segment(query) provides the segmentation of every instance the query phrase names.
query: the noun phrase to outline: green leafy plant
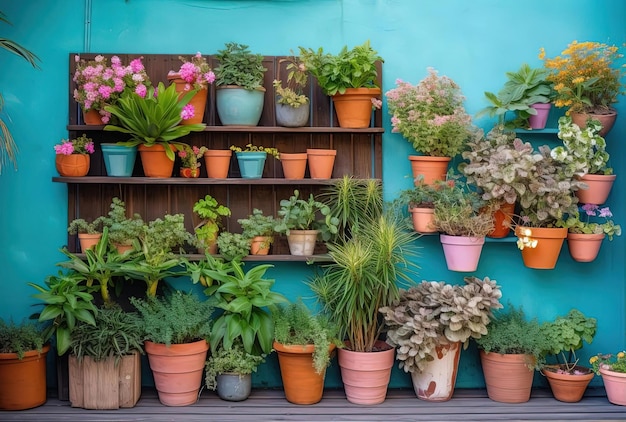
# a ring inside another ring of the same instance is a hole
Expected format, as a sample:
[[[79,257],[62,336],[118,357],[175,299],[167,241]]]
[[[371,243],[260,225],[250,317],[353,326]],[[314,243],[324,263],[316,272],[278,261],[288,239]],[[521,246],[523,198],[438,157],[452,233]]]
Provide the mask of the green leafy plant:
[[[110,242],[116,245],[132,245],[134,241],[140,237],[143,231],[144,221],[138,213],[134,213],[130,218],[126,216],[126,207],[125,202],[114,196],[111,203],[109,211],[107,215],[104,219],[104,225],[109,227],[109,238]]]
[[[464,277],[465,285],[452,285],[445,282],[424,281],[406,290],[401,290],[397,301],[380,309],[387,326],[387,343],[397,348],[397,358],[400,368],[407,372],[420,372],[424,370],[428,362],[435,360],[437,346],[461,341],[466,349],[470,338],[479,338],[487,333],[493,310],[502,308],[500,301],[502,294],[499,286],[487,277],[482,280],[476,277]]]
[[[568,167],[568,171],[578,176],[582,176],[588,174],[594,174],[609,175],[613,173],[612,168],[607,167],[607,163],[610,157],[606,150],[606,140],[599,135],[602,126],[598,120],[592,119],[588,121],[586,128],[579,128],[578,125],[574,124],[570,116],[563,116],[558,120],[559,128],[558,137],[563,141],[563,145],[555,147],[552,151],[552,155],[556,160],[561,162]]]
[[[284,199],[280,201],[280,209],[278,212],[278,217],[274,230],[278,233],[284,233],[289,235],[290,230],[320,230],[320,236],[322,240],[326,241],[338,233],[338,227],[339,221],[337,217],[333,217],[329,206],[315,199],[314,195],[310,194],[308,199],[303,199],[299,197],[299,191],[294,189],[294,194],[288,199]]]
[[[258,265],[245,272],[242,263],[238,261],[230,261],[228,265],[223,265],[214,257],[207,255],[206,259],[215,269],[206,271],[207,275],[217,282],[205,289],[205,294],[214,298],[216,302],[216,307],[225,311],[216,319],[211,335],[210,344],[215,348],[222,346],[225,350],[231,349],[235,341],[241,340],[245,351],[252,354],[258,355],[271,352],[274,332],[274,326],[271,314],[264,308],[273,306],[286,300],[284,296],[271,290],[275,280],[264,278],[267,270],[274,266],[269,264]]]
[[[194,205],[193,210],[202,220],[194,229],[198,242],[205,247],[208,247],[216,238],[221,225],[221,218],[231,216],[231,210],[227,207],[218,203],[218,201],[210,195],[207,194],[205,197],[197,201]]]
[[[166,88],[163,83],[159,83],[157,89],[150,87],[144,98],[132,92],[123,94],[116,105],[109,105],[104,108],[119,120],[119,125],[113,125],[109,124],[104,127],[104,131],[116,131],[131,135],[131,140],[119,144],[129,146],[143,145],[148,146],[160,145],[164,147],[167,155],[171,160],[175,160],[175,155],[171,148],[180,149],[184,148],[182,143],[172,141],[188,134],[193,131],[201,131],[205,128],[205,124],[181,125],[183,109],[195,94],[196,90],[190,91],[180,99],[174,83]]]
[[[71,271],[64,273],[60,271],[57,275],[46,276],[43,286],[30,282],[27,284],[39,291],[33,297],[43,302],[43,310],[36,316],[40,322],[49,322],[44,331],[44,337],[46,341],[55,335],[57,352],[59,356],[65,354],[70,346],[71,333],[74,329],[78,320],[95,326],[94,313],[98,311],[93,302],[94,298],[91,293],[98,288],[83,284],[84,278],[81,274]]]
[[[70,352],[80,361],[86,356],[92,357],[94,361],[100,361],[113,356],[117,364],[121,357],[137,352],[143,354],[143,332],[141,328],[141,320],[136,312],[125,312],[118,305],[109,308],[99,309],[95,314],[95,325],[79,322],[71,334]]]
[[[383,326],[379,313],[380,308],[389,305],[399,299],[399,284],[411,284],[416,267],[413,260],[416,255],[414,241],[416,237],[415,233],[408,231],[396,216],[386,213],[378,219],[361,223],[354,236],[349,241],[336,244],[328,243],[328,254],[333,261],[322,266],[321,271],[315,274],[308,284],[332,322],[340,328],[339,337],[347,340],[347,348],[356,351],[373,351]]]
[[[559,316],[553,321],[542,324],[542,331],[546,339],[550,342],[550,347],[544,353],[556,356],[557,365],[547,365],[542,368],[545,370],[550,370],[559,373],[568,373],[572,374],[583,373],[589,373],[589,370],[585,371],[578,365],[578,359],[575,352],[583,347],[583,341],[590,344],[593,340],[597,327],[597,323],[595,318],[588,318],[583,313],[576,309],[572,309],[566,316]],[[567,351],[568,356],[564,355]]]
[[[271,237],[267,240],[270,244],[273,240],[275,220],[274,216],[270,215],[264,215],[262,210],[254,208],[252,213],[246,218],[236,220],[242,226],[242,234],[245,238],[250,239],[259,236]]]
[[[582,209],[587,218],[583,220],[579,211],[568,216],[567,219],[557,221],[556,226],[567,228],[569,233],[588,234],[604,234],[608,236],[609,240],[613,240],[613,236],[621,236],[621,226],[616,224],[610,219],[613,215],[608,207],[601,208],[597,205],[593,204],[583,204]],[[600,218],[604,218],[604,222],[592,221],[590,219],[596,216]]]
[[[313,365],[317,373],[320,374],[327,368],[330,363],[330,353],[329,349],[332,343],[337,347],[343,347],[343,343],[338,336],[338,327],[330,322],[326,315],[312,313],[301,300],[292,303],[277,306],[272,312],[275,325],[274,335],[277,342],[286,345],[304,345],[313,344],[315,347],[313,354]]]
[[[253,90],[257,88],[262,88],[263,84],[264,75],[267,70],[263,65],[263,55],[259,54],[253,54],[249,49],[248,45],[231,42],[225,44],[225,49],[219,50],[216,56],[220,64],[215,70],[216,79],[215,82],[217,86],[236,85],[248,90]]]
[[[497,116],[499,125],[504,125],[507,129],[524,128],[529,129],[528,117],[538,114],[530,105],[538,103],[549,103],[553,95],[551,84],[547,79],[550,72],[545,68],[531,68],[528,64],[524,63],[517,72],[505,72],[508,80],[497,95],[491,92],[485,92],[485,96],[491,105],[478,112],[476,118],[487,114],[491,117]],[[509,111],[514,115],[513,119],[506,121],[506,115]]]
[[[301,60],[306,68],[316,79],[323,92],[327,95],[344,94],[347,88],[376,88],[378,75],[376,65],[378,61],[383,62],[383,60],[373,48],[372,48],[369,40],[350,49],[345,45],[336,56],[325,52],[321,46],[317,51],[310,48],[299,47]]]
[[[89,222],[81,218],[75,219],[71,221],[68,227],[68,233],[74,235],[80,233],[95,234],[102,233],[103,225],[105,221],[105,217],[101,216]]]
[[[205,368],[205,381],[208,389],[215,390],[217,386],[217,376],[224,373],[233,373],[241,375],[245,375],[250,374],[256,371],[259,365],[265,361],[265,354],[259,355],[248,353],[238,339],[228,350],[222,347],[216,348],[212,348],[211,356],[207,360]]]
[[[222,232],[218,236],[217,243],[220,254],[228,261],[236,260],[240,260],[249,255],[250,249],[250,240],[241,234],[239,233]]]
[[[201,300],[196,294],[174,291],[162,297],[150,297],[143,299],[134,297],[130,298],[131,303],[138,310],[142,320],[141,326],[143,330],[145,339],[157,343],[169,345],[189,343],[204,339],[208,341],[211,334],[212,321],[211,316],[214,310],[214,300]]]
[[[6,321],[0,318],[0,353],[16,353],[19,360],[24,357],[25,352],[35,350],[41,353],[46,340],[42,327],[38,324],[32,321],[24,321],[19,324],[12,321]]]
[[[283,63],[287,63],[286,69],[287,71],[287,84],[283,88],[281,80],[274,80],[273,83],[277,97],[276,102],[279,104],[284,104],[296,108],[310,103],[309,98],[302,92],[308,81],[308,75],[306,67],[299,57],[292,54],[291,58],[284,58],[279,60],[278,64],[279,66]]]

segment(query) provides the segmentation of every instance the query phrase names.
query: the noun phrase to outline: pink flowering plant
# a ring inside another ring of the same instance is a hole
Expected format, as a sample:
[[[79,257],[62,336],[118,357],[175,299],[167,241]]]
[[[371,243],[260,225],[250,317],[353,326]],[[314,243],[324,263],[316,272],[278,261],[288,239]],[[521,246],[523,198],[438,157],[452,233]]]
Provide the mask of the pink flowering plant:
[[[193,89],[196,90],[205,89],[215,81],[215,75],[204,58],[199,51],[189,61],[180,55],[179,58],[183,63],[178,71],[179,72],[170,72],[169,77],[178,76],[186,82],[185,90],[188,91]]]
[[[86,61],[75,55],[76,69],[73,79],[76,85],[73,96],[76,102],[86,111],[94,109],[100,113],[103,124],[109,123],[111,115],[105,110],[105,106],[115,104],[125,90],[129,90],[144,98],[151,83],[140,57],[131,61],[129,65],[123,65],[118,56],[112,56],[110,61],[102,55],[97,55],[94,60]]]
[[[608,236],[609,240],[613,240],[613,236],[621,236],[621,227],[617,225],[610,219],[613,215],[608,207],[600,207],[594,204],[584,204],[581,208],[584,213],[582,217],[580,212],[570,214],[566,220],[559,220],[556,226],[567,228],[570,233],[585,234],[604,234]],[[603,222],[598,222],[598,219],[604,219]]]
[[[57,155],[86,154],[93,154],[95,150],[93,140],[89,138],[84,134],[76,139],[71,140],[67,139],[68,140],[63,139],[61,144],[58,144],[54,146],[55,151]]]
[[[392,125],[392,132],[399,133],[418,151],[426,155],[445,157],[454,157],[462,151],[466,143],[480,135],[480,131],[472,124],[471,116],[465,111],[464,104],[465,98],[462,94],[460,87],[450,78],[446,76],[439,76],[436,70],[428,67],[428,76],[420,81],[417,85],[413,85],[400,79],[396,80],[397,87],[386,92],[386,96]]]
[[[183,168],[198,169],[201,165],[200,160],[204,155],[207,150],[207,148],[203,146],[202,147],[192,146],[186,144],[182,144],[178,151],[178,155],[181,160],[182,166]]]
[[[600,369],[616,372],[622,373],[626,373],[626,351],[621,351],[615,354],[597,354],[596,356],[592,356],[589,361],[592,366],[594,372],[599,375],[600,373]]]

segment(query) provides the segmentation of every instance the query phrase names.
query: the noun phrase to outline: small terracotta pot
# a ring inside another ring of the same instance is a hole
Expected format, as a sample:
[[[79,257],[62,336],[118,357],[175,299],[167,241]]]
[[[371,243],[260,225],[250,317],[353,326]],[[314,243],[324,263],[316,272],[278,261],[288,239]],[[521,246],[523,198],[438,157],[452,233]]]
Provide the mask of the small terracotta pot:
[[[581,181],[588,185],[588,189],[578,189],[575,193],[578,198],[580,203],[600,205],[605,204],[611,191],[614,182],[616,178],[616,175],[597,175],[587,174],[579,178]]]
[[[612,128],[617,116],[617,112],[612,108],[612,112],[607,114],[593,114],[570,112],[570,117],[572,118],[572,122],[579,126],[581,128],[585,128],[587,121],[590,117],[601,122],[602,128],[598,134],[602,137],[606,136]]]
[[[408,157],[411,163],[412,172],[415,186],[421,183],[431,185],[437,180],[445,180],[450,160],[451,162],[451,157],[420,156],[412,155]],[[423,177],[421,181],[419,177]]]
[[[91,249],[95,247],[99,241],[102,236],[101,233],[92,234],[86,233],[79,233],[78,238],[80,243],[81,251],[84,253],[87,249]]]
[[[218,178],[222,179],[227,178],[232,155],[232,150],[206,150],[204,156],[205,164],[208,178]]]
[[[588,385],[593,378],[595,374],[587,368],[577,366],[577,368],[583,369],[587,369],[590,373],[577,375],[566,373],[561,374],[547,369],[542,370],[541,372],[547,379],[556,400],[572,403],[577,402],[581,400]]]
[[[344,94],[337,94],[332,97],[340,128],[366,128],[370,126],[372,111],[372,99],[381,94],[381,88],[347,88]]]
[[[165,152],[165,148],[161,145],[145,146],[147,145],[139,145],[138,148],[145,176],[147,177],[164,178],[168,178],[172,176],[174,165],[174,160],[169,159]],[[175,147],[170,144],[170,148],[175,152]]]
[[[600,373],[602,377],[607,395],[608,401],[617,405],[626,406],[626,373],[621,373],[603,369],[599,369]]]
[[[90,167],[90,154],[72,154],[68,155],[60,154],[56,154],[55,163],[56,168],[60,176],[65,177],[82,177],[88,174]]]
[[[194,116],[188,119],[184,119],[181,121],[181,125],[187,125],[203,123],[208,93],[208,89],[204,88],[197,91],[188,104],[194,106]],[[176,90],[179,94],[179,98],[181,98],[191,90],[193,90],[193,84],[188,84],[185,80],[181,79],[179,74],[173,74],[168,76],[168,79],[176,86]]]
[[[588,234],[568,233],[567,237],[567,241],[569,252],[573,259],[578,262],[591,262],[596,259],[603,241],[605,234]]]
[[[337,151],[330,149],[307,149],[307,153],[310,175],[311,179],[328,179],[332,178],[332,174]]]
[[[303,179],[305,175],[306,168],[307,162],[307,153],[280,153],[280,159],[282,166],[285,179]]]
[[[450,271],[469,272],[476,271],[480,258],[485,239],[484,237],[451,236],[450,235],[440,234],[440,241],[442,245],[447,266]]]
[[[94,109],[89,110],[85,112],[83,109],[83,120],[85,125],[103,125],[99,111]]]
[[[434,225],[434,208],[410,208],[409,211],[411,214],[414,230],[419,233],[436,233],[437,231]]]
[[[272,238],[268,236],[256,236],[251,240],[250,255],[268,255],[269,253]]]
[[[526,247],[521,250],[523,261],[526,267],[537,269],[552,269],[555,267],[564,241],[567,236],[567,228],[548,228],[526,227],[517,226],[515,232],[516,236],[521,237],[527,236],[538,241],[535,248]]]

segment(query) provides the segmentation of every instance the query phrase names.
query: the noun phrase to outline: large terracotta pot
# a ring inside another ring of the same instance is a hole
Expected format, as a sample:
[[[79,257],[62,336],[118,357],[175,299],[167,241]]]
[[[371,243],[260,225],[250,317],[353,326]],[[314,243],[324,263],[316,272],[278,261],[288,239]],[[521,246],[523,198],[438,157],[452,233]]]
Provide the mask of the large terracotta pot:
[[[45,345],[40,353],[35,350],[25,352],[24,357],[20,360],[15,353],[0,353],[0,410],[22,410],[36,407],[45,403],[47,398],[46,371],[46,356],[50,349],[50,345]]]
[[[600,369],[599,371],[602,377],[609,402],[618,405],[626,406],[626,373],[620,373],[604,369]]]
[[[485,237],[476,237],[452,236],[444,234],[440,234],[440,241],[442,245],[447,266],[450,271],[469,272],[476,271],[483,246],[485,241]]]
[[[56,154],[55,163],[56,169],[61,177],[81,177],[88,174],[90,167],[90,154],[72,154],[68,155],[60,154]]]
[[[411,373],[414,390],[418,398],[427,401],[447,401],[451,399],[454,392],[461,349],[461,342],[454,343],[437,346],[432,361],[428,362],[424,370]]]
[[[586,174],[579,179],[588,185],[588,189],[578,189],[575,193],[578,198],[580,203],[600,205],[605,204],[611,191],[614,182],[616,178],[616,175],[600,175]]]
[[[521,403],[526,402],[530,399],[534,370],[529,368],[529,362],[531,357],[521,354],[511,354],[487,353],[481,350],[480,357],[484,375],[488,397],[492,400],[505,403]]]
[[[318,374],[313,365],[313,355],[315,348],[314,344],[302,345],[284,345],[275,341],[272,346],[277,352],[286,399],[290,402],[296,404],[306,405],[318,403],[321,399],[323,394],[325,374],[325,370]],[[335,345],[331,344],[328,351],[331,352],[335,349]]]
[[[548,381],[555,398],[560,401],[573,403],[581,400],[588,385],[593,378],[595,374],[587,368],[577,366],[576,368],[582,370],[587,370],[589,373],[577,375],[566,373],[559,373],[546,369],[541,371]]]
[[[452,159],[448,157],[420,156],[414,155],[410,155],[409,159],[411,163],[412,172],[414,180],[414,184],[417,185],[420,183],[431,185],[437,180],[445,180],[449,163]],[[424,177],[420,181],[420,176]]]
[[[436,233],[437,231],[434,225],[434,208],[410,208],[409,211],[411,215],[413,226],[415,231],[419,233]]]
[[[232,152],[231,150],[206,150],[204,156],[205,164],[208,178],[227,178],[231,160]]]
[[[548,228],[526,227],[517,226],[515,232],[516,236],[521,237],[525,236],[537,240],[537,244],[535,248],[526,247],[521,250],[523,261],[526,267],[537,269],[553,269],[556,265],[561,249],[563,242],[567,236],[567,228]]]
[[[333,102],[337,115],[339,126],[343,128],[369,128],[372,114],[372,98],[378,97],[381,93],[381,88],[347,88],[344,94],[337,94],[332,97]]]
[[[284,177],[286,179],[303,179],[305,175],[306,168],[308,155],[307,153],[280,153],[280,160],[282,165]],[[334,165],[334,159],[333,162]],[[332,168],[331,171],[332,174]]]
[[[197,401],[209,345],[205,340],[185,344],[173,344],[169,346],[148,341],[144,343],[150,366],[154,376],[154,380],[160,402],[168,406],[183,406],[192,404]]]
[[[172,176],[174,165],[174,161],[169,159],[165,152],[165,148],[161,145],[146,146],[142,144],[137,147],[140,154],[142,164],[145,176],[147,177],[164,178],[168,178]],[[170,146],[173,151],[175,150],[175,146]]]
[[[307,153],[310,175],[311,179],[331,179],[335,160],[337,151],[332,149],[307,149]]]
[[[346,397],[349,402],[357,404],[373,405],[382,403],[385,399],[388,386],[395,357],[395,349],[381,341],[376,342],[377,349],[382,350],[375,352],[357,352],[346,349],[338,349],[338,361],[341,371],[341,375],[344,386]]]
[[[203,123],[208,93],[208,89],[204,88],[197,91],[188,104],[194,106],[194,116],[188,119],[184,119],[181,121],[181,125],[187,125]],[[188,84],[185,80],[181,79],[179,74],[173,74],[168,76],[168,79],[176,86],[176,90],[179,94],[179,98],[181,98],[193,89],[193,84]]]
[[[612,128],[617,117],[617,113],[613,108],[611,113],[605,114],[593,114],[570,112],[570,117],[572,118],[572,122],[579,126],[581,128],[585,128],[587,121],[590,117],[601,122],[602,128],[598,134],[603,137],[607,135]]]
[[[591,262],[596,259],[603,241],[605,234],[586,234],[568,233],[567,238],[568,249],[571,256],[576,262]]]

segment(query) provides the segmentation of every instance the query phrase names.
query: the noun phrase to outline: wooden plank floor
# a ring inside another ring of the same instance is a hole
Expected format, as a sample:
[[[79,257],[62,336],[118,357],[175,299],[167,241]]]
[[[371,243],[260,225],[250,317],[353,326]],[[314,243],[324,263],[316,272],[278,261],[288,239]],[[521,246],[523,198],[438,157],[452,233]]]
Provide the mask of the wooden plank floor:
[[[604,421],[615,420],[626,421],[626,407],[612,405],[607,400],[603,389],[589,389],[582,401],[577,403],[563,403],[555,400],[549,391],[534,389],[530,402],[519,404],[507,404],[494,402],[488,399],[484,390],[457,390],[452,400],[440,404],[418,400],[412,390],[390,390],[384,403],[374,406],[355,405],[346,401],[343,390],[326,390],[322,402],[308,406],[294,405],[286,401],[281,390],[254,390],[248,400],[235,403],[220,400],[213,392],[203,392],[199,401],[193,405],[182,407],[169,407],[161,405],[154,390],[149,389],[143,390],[142,397],[134,408],[114,410],[88,410],[69,407],[69,403],[50,397],[45,405],[34,409],[12,412],[0,411],[0,421],[40,422],[57,421],[103,422],[118,421],[130,422],[143,421],[157,422],[176,421],[205,422],[210,421],[231,422],[254,421],[258,422],[273,421],[304,421],[308,422],[325,421],[472,421]]]

